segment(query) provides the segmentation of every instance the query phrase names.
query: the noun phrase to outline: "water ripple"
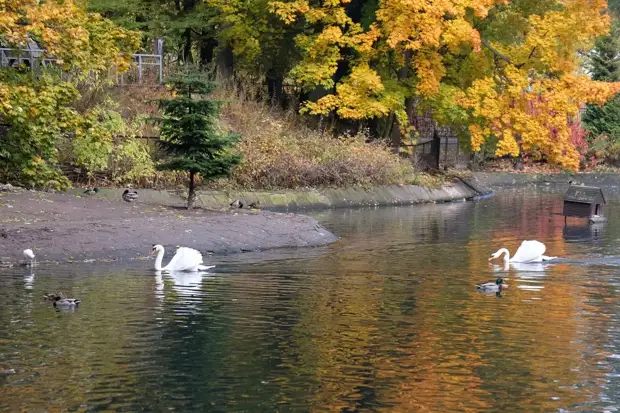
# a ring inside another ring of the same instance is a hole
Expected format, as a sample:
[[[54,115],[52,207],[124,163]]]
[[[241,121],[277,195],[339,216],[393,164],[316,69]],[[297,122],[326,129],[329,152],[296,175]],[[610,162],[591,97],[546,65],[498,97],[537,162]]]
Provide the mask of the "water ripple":
[[[323,223],[342,237],[340,242],[323,248],[244,254],[222,259],[212,274],[154,274],[148,261],[124,266],[110,265],[40,266],[34,275],[23,269],[2,270],[0,286],[6,297],[0,313],[0,411],[98,411],[267,412],[310,411],[441,411],[446,412],[615,411],[620,402],[620,340],[616,236],[620,212],[609,205],[610,225],[594,234],[587,228],[563,230],[563,217],[550,214],[561,210],[561,197],[551,192],[506,192],[477,203],[318,212]],[[502,245],[513,251],[523,238],[544,240],[549,254],[564,258],[550,265],[489,266],[488,256]],[[42,296],[54,290],[81,298],[84,303],[73,312],[57,312]],[[510,288],[497,295],[477,293],[474,284],[503,276]]]

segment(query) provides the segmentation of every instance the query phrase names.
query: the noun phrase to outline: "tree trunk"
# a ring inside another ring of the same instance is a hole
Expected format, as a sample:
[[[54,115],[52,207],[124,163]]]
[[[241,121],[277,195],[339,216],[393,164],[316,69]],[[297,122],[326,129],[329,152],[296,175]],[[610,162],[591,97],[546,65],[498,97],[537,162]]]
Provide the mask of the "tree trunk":
[[[183,35],[184,39],[183,54],[183,60],[186,64],[190,64],[193,63],[192,52],[192,42],[191,29],[187,28],[184,33]]]
[[[232,79],[234,72],[234,56],[231,48],[227,45],[223,45],[219,51],[216,58],[217,70],[217,74],[219,78],[224,83],[228,83]]]
[[[283,76],[273,70],[269,70],[267,73],[266,78],[268,93],[268,97],[271,104],[283,108],[284,106],[283,80]]]
[[[190,210],[194,207],[193,206],[195,198],[195,172],[191,171],[189,173],[189,185],[188,200],[187,209]]]
[[[207,66],[213,63],[214,57],[214,53],[217,46],[217,40],[213,38],[208,35],[203,31],[203,36],[200,41],[200,47],[199,51],[200,55],[200,62],[202,66]]]
[[[392,126],[391,140],[393,152],[397,154],[399,153],[402,139],[401,132],[397,119],[394,116],[394,122]],[[404,65],[398,72],[398,79],[404,82],[408,78],[410,77],[410,72],[409,67],[413,54],[411,50],[406,50],[404,56]],[[405,101],[405,105],[409,123],[410,123],[411,115],[412,110],[414,101],[412,97],[408,97]],[[410,125],[401,125],[407,127]]]

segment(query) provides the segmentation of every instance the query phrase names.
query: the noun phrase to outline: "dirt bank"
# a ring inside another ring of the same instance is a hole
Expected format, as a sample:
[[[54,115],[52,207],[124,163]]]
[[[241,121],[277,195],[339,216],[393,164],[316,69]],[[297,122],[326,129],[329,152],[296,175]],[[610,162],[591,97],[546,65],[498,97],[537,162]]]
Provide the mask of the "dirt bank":
[[[338,238],[322,227],[314,218],[301,215],[276,213],[264,211],[218,212],[200,209],[189,212],[175,207],[78,197],[66,194],[25,191],[0,192],[0,261],[16,263],[23,261],[22,251],[27,248],[33,249],[39,261],[79,261],[91,259],[108,260],[139,258],[147,256],[153,243],[161,244],[169,249],[179,245],[193,247],[204,253],[221,254],[286,247],[298,247],[322,245],[333,242]]]

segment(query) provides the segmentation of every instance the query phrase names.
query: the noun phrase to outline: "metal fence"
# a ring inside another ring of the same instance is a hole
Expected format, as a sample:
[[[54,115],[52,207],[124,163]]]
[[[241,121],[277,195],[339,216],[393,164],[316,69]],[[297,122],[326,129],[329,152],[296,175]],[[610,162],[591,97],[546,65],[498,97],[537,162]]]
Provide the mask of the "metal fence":
[[[157,83],[162,83],[164,74],[163,60],[163,54],[133,54],[134,65],[128,71],[123,73],[113,70],[112,75],[118,85],[130,84]],[[36,48],[12,48],[0,47],[0,67],[13,67],[26,66],[35,71],[42,67],[57,67],[57,59],[52,57],[46,57],[45,50]]]
[[[460,169],[466,168],[469,164],[470,160],[470,154],[464,151],[457,137],[451,136],[443,136],[438,138],[438,160],[437,153],[433,153],[433,139],[413,144],[403,145],[408,149],[412,162],[417,169],[451,168]]]
[[[470,163],[471,157],[469,153],[460,143],[456,133],[451,127],[439,125],[433,118],[433,114],[431,110],[427,109],[423,110],[418,110],[416,104],[416,108],[410,116],[411,125],[415,128],[417,135],[416,141],[408,143],[403,142],[402,146],[406,148],[412,162],[417,169],[452,168],[467,168]],[[439,140],[436,144],[438,146],[433,153],[433,142],[435,138]]]

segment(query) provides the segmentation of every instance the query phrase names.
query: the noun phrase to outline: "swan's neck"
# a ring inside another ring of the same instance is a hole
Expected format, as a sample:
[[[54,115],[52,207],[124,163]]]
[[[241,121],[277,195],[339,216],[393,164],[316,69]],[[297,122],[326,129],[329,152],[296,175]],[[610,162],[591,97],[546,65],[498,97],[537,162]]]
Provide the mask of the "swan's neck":
[[[500,254],[504,254],[504,255],[503,259],[505,263],[508,263],[510,260],[510,254],[507,248],[502,248],[498,251]]]
[[[157,271],[161,271],[162,269],[162,262],[164,253],[164,249],[163,248],[159,251],[158,251],[155,262],[155,270]]]

